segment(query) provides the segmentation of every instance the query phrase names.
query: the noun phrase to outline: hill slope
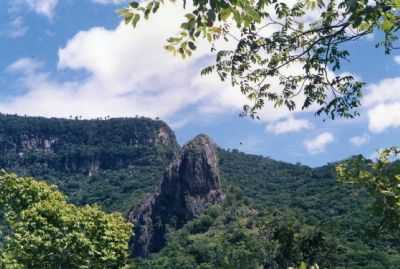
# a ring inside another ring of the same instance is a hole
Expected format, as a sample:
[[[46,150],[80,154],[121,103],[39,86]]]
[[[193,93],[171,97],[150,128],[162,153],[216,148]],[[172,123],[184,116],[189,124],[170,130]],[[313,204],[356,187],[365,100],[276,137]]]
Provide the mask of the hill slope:
[[[145,197],[156,189],[162,177],[163,171],[174,157],[179,148],[173,132],[164,122],[145,118],[98,120],[72,120],[0,115],[0,168],[46,180],[56,185],[69,196],[71,201],[78,204],[97,203],[107,210],[126,212],[133,207],[137,207]],[[370,201],[365,192],[336,184],[332,165],[314,169],[304,166],[275,161],[269,158],[219,149],[218,154],[222,185],[226,192],[233,189],[257,209],[270,211],[277,210],[306,224],[320,227],[339,241],[341,264],[347,264],[347,268],[363,268],[369,264],[374,268],[397,268],[390,265],[399,264],[399,240],[388,237],[384,240],[367,240],[364,233],[368,223],[375,222],[366,209]]]
[[[143,118],[99,120],[81,120],[49,119],[38,117],[23,117],[7,115],[0,115],[0,167],[4,169],[46,180],[58,186],[63,192],[67,193],[71,201],[78,204],[98,203],[108,210],[116,210],[125,212],[140,201],[146,193],[153,191],[166,166],[170,161],[179,147],[173,132],[164,122]]]

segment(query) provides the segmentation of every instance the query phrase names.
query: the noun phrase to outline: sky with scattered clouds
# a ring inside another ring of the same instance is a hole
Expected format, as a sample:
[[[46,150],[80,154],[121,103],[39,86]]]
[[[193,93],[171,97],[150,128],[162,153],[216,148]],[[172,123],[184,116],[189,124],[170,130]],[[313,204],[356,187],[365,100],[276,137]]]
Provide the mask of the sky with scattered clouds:
[[[0,113],[54,117],[68,117],[81,116],[85,118],[112,117],[133,117],[137,115],[164,119],[175,131],[181,144],[199,133],[207,133],[222,147],[271,157],[275,159],[316,166],[346,158],[357,153],[372,156],[380,148],[397,144],[400,131],[400,55],[385,55],[383,51],[374,47],[380,35],[370,36],[358,43],[348,45],[352,55],[352,61],[344,65],[342,71],[355,74],[367,83],[362,102],[361,116],[354,120],[339,119],[334,121],[314,116],[315,107],[305,111],[290,112],[283,108],[276,109],[268,104],[260,113],[260,121],[238,117],[242,107],[247,101],[238,91],[214,76],[202,77],[200,73],[201,68],[212,62],[214,57],[206,43],[202,43],[192,58],[183,60],[168,54],[163,48],[166,38],[176,32],[185,12],[180,5],[169,4],[148,22],[140,23],[136,31],[122,24],[115,11],[128,1],[122,0],[5,0],[0,2]],[[293,66],[286,72],[294,73],[299,72],[299,67]],[[217,45],[222,48],[232,46],[228,41]]]

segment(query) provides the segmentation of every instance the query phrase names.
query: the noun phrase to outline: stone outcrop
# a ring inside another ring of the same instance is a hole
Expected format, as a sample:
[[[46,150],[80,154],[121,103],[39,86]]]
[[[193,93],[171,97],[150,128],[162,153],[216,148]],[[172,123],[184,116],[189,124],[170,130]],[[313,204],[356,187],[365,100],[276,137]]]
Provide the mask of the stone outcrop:
[[[151,253],[159,251],[165,244],[165,237],[169,229],[176,230],[203,212],[210,204],[217,203],[223,200],[224,196],[220,188],[220,180],[216,150],[216,146],[207,135],[199,135],[183,147],[178,155],[166,171],[161,182],[158,192],[150,197],[136,210],[131,211],[129,215],[129,220],[135,224],[135,235],[131,242],[131,248],[134,256],[145,257]]]
[[[91,177],[103,170],[127,169],[130,167],[154,164],[154,158],[163,162],[162,168],[173,159],[179,148],[175,135],[168,125],[162,121],[141,117],[86,120],[80,120],[33,117],[24,117],[13,115],[4,115],[0,113],[0,167],[15,171],[23,167],[35,163],[34,168],[36,174],[38,168],[45,170],[56,170],[63,173],[72,174],[78,173]],[[24,173],[31,173],[24,168]]]

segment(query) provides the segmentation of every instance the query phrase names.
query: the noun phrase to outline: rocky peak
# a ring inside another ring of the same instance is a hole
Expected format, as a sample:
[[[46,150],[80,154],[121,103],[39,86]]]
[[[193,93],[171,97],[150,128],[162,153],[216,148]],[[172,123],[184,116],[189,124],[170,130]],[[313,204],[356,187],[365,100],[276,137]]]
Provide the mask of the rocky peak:
[[[147,199],[139,209],[132,211],[129,215],[129,220],[135,223],[135,236],[132,241],[133,245],[133,255],[143,257],[148,256],[150,253],[159,251],[165,244],[165,237],[168,229],[178,229],[191,220],[200,214],[211,204],[219,202],[223,200],[224,196],[220,188],[220,180],[217,157],[217,151],[216,146],[212,140],[206,135],[199,135],[183,147],[176,158],[167,169],[162,179],[159,191]]]

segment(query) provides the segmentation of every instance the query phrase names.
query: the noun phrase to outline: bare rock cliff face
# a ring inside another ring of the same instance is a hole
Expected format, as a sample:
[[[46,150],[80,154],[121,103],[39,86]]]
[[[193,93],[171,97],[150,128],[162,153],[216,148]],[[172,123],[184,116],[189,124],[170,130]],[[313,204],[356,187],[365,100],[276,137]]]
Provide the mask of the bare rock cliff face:
[[[165,244],[165,238],[166,234],[169,229],[178,229],[191,220],[200,214],[211,204],[221,202],[224,196],[220,188],[220,178],[219,173],[216,146],[207,135],[200,135],[184,146],[176,158],[168,168],[164,175],[158,192],[146,200],[138,210],[131,211],[129,215],[129,220],[135,224],[135,236],[132,240],[131,245],[133,255],[139,257],[146,257],[151,253],[159,251]]]

